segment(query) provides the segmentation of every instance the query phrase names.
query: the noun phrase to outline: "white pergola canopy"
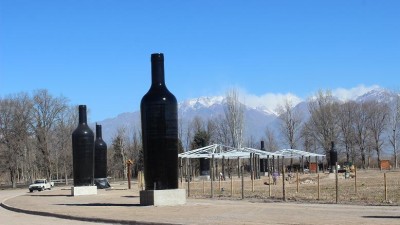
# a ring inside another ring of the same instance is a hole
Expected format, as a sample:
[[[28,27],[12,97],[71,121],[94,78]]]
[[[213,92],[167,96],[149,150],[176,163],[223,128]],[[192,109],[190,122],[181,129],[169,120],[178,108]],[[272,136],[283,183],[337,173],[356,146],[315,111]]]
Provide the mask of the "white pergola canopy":
[[[302,151],[301,150],[289,149],[283,149],[276,152],[274,153],[276,153],[283,157],[288,158],[293,158],[310,157],[325,157],[325,155],[321,154],[314,153]]]
[[[325,155],[307,152],[299,150],[291,149],[285,149],[275,152],[271,152],[245,147],[240,149],[227,146],[219,144],[215,144],[200,148],[183,153],[179,154],[178,157],[183,158],[210,158],[214,157],[216,159],[223,159],[221,158],[229,159],[246,158],[250,158],[250,154],[253,153],[259,155],[261,159],[276,157],[294,158],[303,157],[325,157]]]

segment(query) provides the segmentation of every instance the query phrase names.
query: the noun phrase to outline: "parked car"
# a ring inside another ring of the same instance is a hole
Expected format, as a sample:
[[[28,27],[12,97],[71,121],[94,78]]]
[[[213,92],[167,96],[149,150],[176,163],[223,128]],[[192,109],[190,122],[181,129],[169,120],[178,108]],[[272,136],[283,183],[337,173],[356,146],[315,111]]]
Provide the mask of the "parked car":
[[[48,182],[47,179],[36,179],[34,183],[29,186],[29,191],[32,192],[35,190],[42,191],[47,189],[50,190],[52,189],[50,188],[54,186],[54,182]]]

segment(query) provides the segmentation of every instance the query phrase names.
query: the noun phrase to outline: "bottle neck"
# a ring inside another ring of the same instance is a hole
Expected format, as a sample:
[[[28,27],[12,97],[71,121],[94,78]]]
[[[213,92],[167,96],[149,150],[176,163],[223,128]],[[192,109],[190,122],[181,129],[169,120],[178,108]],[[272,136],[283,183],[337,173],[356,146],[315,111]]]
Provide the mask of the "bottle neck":
[[[87,124],[87,114],[86,105],[79,105],[79,124]]]
[[[162,53],[158,53],[156,54],[152,54],[151,56],[151,60],[152,82],[152,86],[165,86],[164,71],[164,57]]]
[[[96,125],[96,137],[97,139],[101,139],[102,137],[102,126],[100,125]]]

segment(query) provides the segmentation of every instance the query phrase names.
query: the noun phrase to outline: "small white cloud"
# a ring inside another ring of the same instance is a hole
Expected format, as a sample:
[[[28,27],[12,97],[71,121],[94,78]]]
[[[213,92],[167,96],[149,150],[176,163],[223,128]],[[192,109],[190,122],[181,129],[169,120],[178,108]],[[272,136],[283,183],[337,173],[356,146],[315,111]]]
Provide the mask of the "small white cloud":
[[[380,86],[378,85],[373,85],[368,87],[364,85],[359,85],[357,86],[349,89],[341,88],[334,89],[332,92],[332,95],[342,101],[354,100],[358,97],[372,90],[380,88]]]

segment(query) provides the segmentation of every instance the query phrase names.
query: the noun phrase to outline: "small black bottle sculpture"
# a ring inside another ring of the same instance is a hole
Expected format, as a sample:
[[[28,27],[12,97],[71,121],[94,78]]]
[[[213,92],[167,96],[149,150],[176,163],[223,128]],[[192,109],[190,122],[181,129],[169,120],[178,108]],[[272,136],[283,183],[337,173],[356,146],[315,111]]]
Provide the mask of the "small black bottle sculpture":
[[[330,173],[331,173],[335,172],[337,168],[334,167],[336,167],[337,159],[337,152],[335,148],[334,142],[332,140],[331,145],[331,149],[329,153],[330,153]]]
[[[260,159],[260,172],[267,172],[266,159]],[[261,146],[260,150],[265,151],[266,151],[264,145],[264,141],[261,141]]]
[[[141,101],[141,113],[142,133],[144,161],[144,168],[145,190],[151,190],[178,189],[178,126],[177,101],[175,97],[167,88],[165,84],[164,73],[164,57],[162,53],[151,54],[152,83],[149,90],[143,97]]]
[[[95,153],[94,160],[94,174],[95,182],[96,186],[100,189],[109,188],[110,186],[107,179],[107,145],[102,138],[102,126],[97,124],[96,125],[96,138],[94,144]]]
[[[73,160],[73,170],[74,186],[86,186],[93,185],[93,178],[94,144],[94,134],[87,124],[86,105],[79,105],[79,125],[72,134]]]

